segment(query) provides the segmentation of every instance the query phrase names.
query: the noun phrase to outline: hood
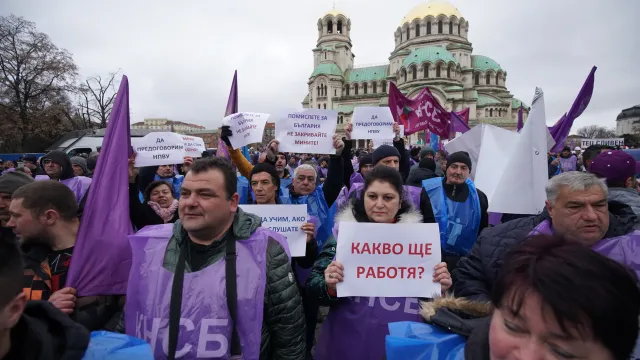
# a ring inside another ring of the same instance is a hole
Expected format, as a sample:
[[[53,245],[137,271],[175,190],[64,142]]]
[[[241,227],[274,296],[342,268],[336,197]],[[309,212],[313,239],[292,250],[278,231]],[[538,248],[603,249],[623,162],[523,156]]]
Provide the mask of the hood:
[[[420,187],[422,186],[422,181],[425,180],[438,177],[438,175],[433,171],[429,169],[421,168],[418,166],[412,167],[406,182],[406,185]]]
[[[87,160],[81,157],[77,156],[70,158],[70,160],[71,164],[80,166],[83,170],[83,172],[82,176],[86,176],[90,173],[89,172],[87,165]]]
[[[462,298],[456,298],[452,296],[448,296],[444,297],[439,297],[432,300],[434,301],[421,301],[421,305],[420,314],[427,322],[431,322],[432,318],[439,309],[446,309],[455,312],[467,314],[470,317],[483,317],[491,315],[493,309],[491,304],[486,302],[478,302]]]
[[[44,171],[44,162],[46,159],[50,159],[55,162],[61,165],[62,169],[62,173],[60,179],[61,180],[65,180],[74,177],[73,169],[72,168],[70,159],[68,155],[62,151],[55,150],[48,153],[40,159],[40,166]]]
[[[640,195],[635,189],[623,188],[609,188],[609,202],[613,201],[618,202],[624,204],[628,206],[632,209],[634,214],[640,215]]]
[[[412,208],[410,210],[398,216],[398,221],[395,223],[420,223],[423,221],[423,217],[421,213]],[[335,222],[337,225],[341,221],[357,222],[353,213],[353,203],[351,200],[346,207],[336,215]]]
[[[75,322],[68,316],[58,310],[48,302],[42,301],[29,301],[19,322],[12,331],[16,336],[18,344],[12,344],[12,346],[22,346],[21,354],[26,359],[49,360],[81,360],[89,343],[89,332],[81,325]]]
[[[240,240],[249,238],[261,224],[261,219],[259,216],[245,212],[240,208],[238,207],[232,226],[232,231],[236,238]],[[178,220],[174,223],[173,230],[174,236],[178,239],[178,243],[182,244],[183,240],[187,238],[187,232],[183,227],[180,220]]]

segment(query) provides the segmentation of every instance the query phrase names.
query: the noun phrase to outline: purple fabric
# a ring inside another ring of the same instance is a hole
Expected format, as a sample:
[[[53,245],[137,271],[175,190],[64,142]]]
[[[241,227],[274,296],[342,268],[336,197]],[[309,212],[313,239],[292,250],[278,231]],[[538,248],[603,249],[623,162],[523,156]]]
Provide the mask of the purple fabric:
[[[224,117],[234,114],[238,112],[238,97],[237,74],[237,69],[234,74],[234,75],[225,113]],[[218,142],[216,156],[225,158],[230,159],[230,156],[226,145],[219,136]]]
[[[125,313],[126,330],[128,335],[143,339],[151,344],[155,359],[167,359],[168,321],[173,277],[173,273],[163,267],[163,263],[168,241],[171,237],[173,224],[146,227],[136,234],[129,236],[133,255],[133,265],[129,280]],[[180,324],[176,358],[195,359],[207,358],[228,359],[232,327],[227,305],[226,293],[225,260],[223,259],[199,271],[184,274],[183,294]],[[267,229],[260,228],[247,240],[237,241],[237,248],[237,327],[244,359],[259,360],[266,280],[266,251],[268,236],[275,234]],[[285,239],[275,236],[280,243]]]
[[[458,132],[464,133],[470,130],[470,128],[468,125],[468,118],[469,108],[459,112],[451,112],[450,121],[451,121],[452,129],[449,139],[455,138],[455,133]],[[464,116],[465,112],[467,120],[466,123],[461,117],[462,114]]]
[[[399,91],[394,83],[389,83],[389,106],[395,122],[404,125],[404,131],[405,135],[410,135],[416,132],[427,129],[431,132],[443,137],[448,138],[450,134],[451,125],[450,114],[440,105],[435,97],[431,93],[428,87],[423,88],[420,92],[413,100],[406,97]]]
[[[305,269],[297,265],[296,261],[296,279],[301,288],[305,288],[307,279],[312,272],[312,268]],[[308,223],[314,223],[316,236],[319,229],[321,225],[320,221],[317,217],[309,215],[308,218]]]
[[[381,359],[385,358],[385,337],[388,333],[388,324],[392,322],[405,321],[423,322],[419,312],[419,300],[415,298],[350,297],[341,299],[331,307],[330,311],[322,327],[315,349],[314,360],[332,360],[339,359],[360,360]]]
[[[0,175],[3,175],[9,172],[14,172],[17,170],[14,168],[11,168],[7,169],[3,171],[2,172]]]
[[[518,111],[517,131],[518,133],[522,129],[524,125],[523,112],[523,106],[521,105]]]
[[[634,231],[630,233],[619,237],[603,239],[592,246],[593,250],[632,269],[640,279],[640,231]],[[551,224],[547,219],[531,231],[530,235],[545,234],[550,236],[554,232]]]
[[[131,265],[131,251],[127,236],[132,233],[129,212],[129,183],[127,159],[131,148],[130,132],[129,90],[127,77],[123,76],[108,124],[93,179],[92,188],[87,198],[67,280],[67,285],[76,289],[79,296],[126,294],[127,282]]]
[[[320,178],[327,178],[328,168],[323,168],[319,166],[318,165],[318,169],[320,174]]]
[[[494,226],[500,224],[503,214],[502,213],[498,213],[490,212],[488,218],[488,222],[489,224]]]
[[[350,177],[350,185],[352,186],[353,184],[360,183],[364,183],[364,179],[362,175],[358,172],[354,172]]]
[[[74,177],[67,179],[59,181],[64,184],[71,189],[75,196],[78,203],[80,203],[89,188],[92,184],[92,178],[81,176],[74,176]],[[50,180],[49,176],[45,175],[36,175],[35,180],[37,181],[46,180]]]
[[[559,157],[559,161],[561,166],[561,170],[562,172],[575,171],[577,168],[577,157],[575,156],[570,156],[569,158],[565,158]]]
[[[556,143],[550,152],[560,152],[564,146],[564,142],[568,136],[574,121],[577,118],[582,114],[589,104],[594,90],[595,72],[598,68],[594,66],[591,71],[581,89],[578,95],[570,109],[556,124],[552,126],[549,130]]]

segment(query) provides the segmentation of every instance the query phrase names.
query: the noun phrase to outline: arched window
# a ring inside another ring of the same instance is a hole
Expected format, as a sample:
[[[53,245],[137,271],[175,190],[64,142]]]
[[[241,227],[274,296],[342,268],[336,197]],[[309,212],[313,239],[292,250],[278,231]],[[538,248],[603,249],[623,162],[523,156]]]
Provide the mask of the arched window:
[[[354,95],[358,95],[359,90],[359,86],[358,84],[354,84]]]
[[[448,68],[447,69],[447,78],[451,78],[451,72],[450,70],[452,69]]]
[[[327,53],[325,50],[324,54],[324,58],[326,61],[327,57]]]
[[[321,96],[320,87],[319,85],[317,88],[317,97]]]
[[[489,112],[488,109],[485,109],[485,117],[488,117]]]
[[[432,25],[431,21],[428,21],[427,23],[427,27],[426,32],[427,34],[431,34],[432,32],[431,28],[432,26]]]
[[[443,32],[443,23],[444,22],[440,21],[438,23],[438,34],[442,34]]]
[[[423,78],[428,79],[429,77],[429,65],[427,64],[425,64],[423,70]]]
[[[346,88],[346,96],[349,96],[350,94],[350,85],[347,85]]]
[[[340,19],[337,23],[337,32],[338,34],[342,34],[342,22]]]
[[[330,19],[327,24],[327,32],[328,34],[332,34],[333,32],[333,23]]]
[[[493,117],[493,109],[490,109],[489,111],[490,117]]]
[[[406,82],[407,80],[407,75],[406,71],[403,71],[403,81]]]
[[[458,35],[462,35],[461,32],[461,23],[458,23]]]
[[[406,32],[406,40],[409,40],[410,38],[410,29],[411,28],[407,27]]]
[[[326,109],[326,104],[327,103],[323,104],[323,108]]]
[[[480,85],[480,77],[479,73],[476,73],[475,76],[475,85]]]
[[[436,68],[436,77],[439,78],[441,77],[441,69],[439,65]]]
[[[334,97],[337,96],[337,89],[334,89]]]
[[[368,85],[369,84],[365,83],[363,85],[363,94],[368,94]]]
[[[490,74],[486,74],[485,78],[486,84],[486,85],[490,85]]]
[[[383,81],[382,84],[382,92],[385,93],[387,92],[387,85],[385,81]]]
[[[421,24],[417,23],[415,25],[415,37],[419,37],[420,35],[420,25]]]
[[[318,103],[318,109],[322,108],[321,107],[320,103],[319,105]]]
[[[374,82],[372,86],[373,86],[373,92],[374,94],[377,93],[377,82]]]
[[[449,25],[449,34],[453,34],[453,24],[450,20]]]
[[[412,80],[416,80],[417,78],[417,69],[415,65],[412,69]]]

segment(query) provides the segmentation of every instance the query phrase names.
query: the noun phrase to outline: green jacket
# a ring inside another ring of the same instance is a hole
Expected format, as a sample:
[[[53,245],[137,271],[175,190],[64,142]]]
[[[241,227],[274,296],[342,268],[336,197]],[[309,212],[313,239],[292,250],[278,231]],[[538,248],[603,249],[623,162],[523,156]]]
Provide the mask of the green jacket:
[[[332,235],[325,243],[320,254],[317,259],[307,280],[305,289],[307,298],[316,305],[321,306],[329,306],[338,301],[339,298],[330,296],[327,291],[327,284],[326,286],[324,271],[335,258],[336,250],[336,240]]]
[[[260,360],[303,360],[305,356],[305,320],[302,300],[292,270],[289,258],[284,249],[275,239],[269,238],[267,247],[266,266],[266,285],[265,289],[262,334]],[[238,208],[231,230],[233,232],[223,237],[222,242],[231,235],[239,241],[248,239],[262,223],[260,217],[247,213]],[[179,220],[174,225],[174,233],[169,241],[165,255],[163,267],[174,272],[182,244],[189,239],[187,233],[183,228]],[[222,243],[216,249],[205,266],[211,265],[224,257],[225,248]],[[188,262],[185,265],[185,272],[192,272]]]

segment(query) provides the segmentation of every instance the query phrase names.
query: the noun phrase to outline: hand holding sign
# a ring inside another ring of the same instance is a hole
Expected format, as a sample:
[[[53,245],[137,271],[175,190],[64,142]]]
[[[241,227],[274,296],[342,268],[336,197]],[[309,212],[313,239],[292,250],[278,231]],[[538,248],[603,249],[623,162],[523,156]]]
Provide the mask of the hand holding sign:
[[[338,282],[344,282],[344,266],[337,261],[332,261],[325,271],[325,282],[330,292],[335,294],[337,290],[336,288]]]
[[[307,234],[307,243],[309,243],[315,239],[315,227],[314,223],[309,222],[304,224],[303,224],[300,229],[306,234]]]
[[[235,149],[237,149],[252,143],[259,143],[262,141],[262,137],[266,123],[270,116],[269,114],[245,112],[229,115],[223,119],[223,124],[228,125],[231,131],[233,136],[228,136],[228,139]]]

